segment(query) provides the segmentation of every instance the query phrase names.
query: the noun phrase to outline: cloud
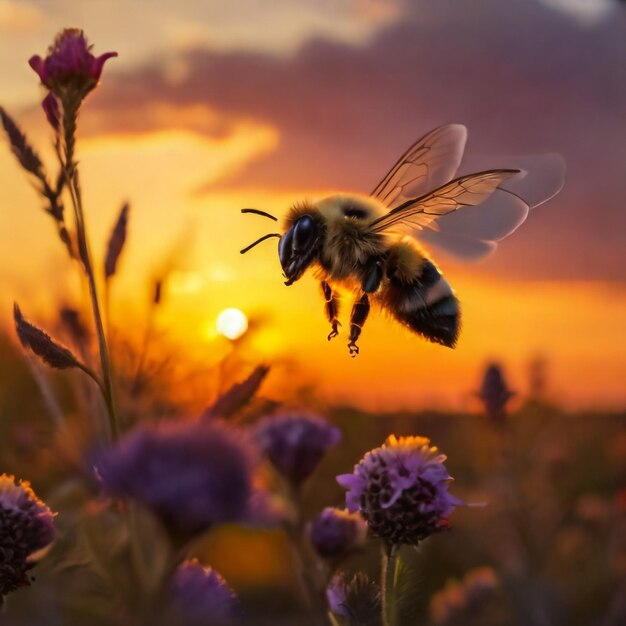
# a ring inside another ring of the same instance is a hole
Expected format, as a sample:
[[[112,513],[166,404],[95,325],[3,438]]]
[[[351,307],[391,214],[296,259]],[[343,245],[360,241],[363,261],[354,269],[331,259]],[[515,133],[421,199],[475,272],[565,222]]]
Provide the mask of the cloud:
[[[0,0],[0,33],[11,34],[20,34],[29,33],[37,29],[43,21],[40,9],[32,5],[22,2],[17,2],[10,0]]]
[[[174,83],[167,77],[167,54],[131,72],[109,76],[95,103],[115,126],[118,112],[149,104],[184,109],[204,105],[233,118],[256,119],[275,128],[281,139],[276,149],[220,183],[222,188],[289,190],[349,189],[367,191],[411,141],[438,124],[454,121],[466,123],[470,131],[469,154],[561,152],[569,165],[566,187],[557,199],[535,212],[484,270],[537,278],[603,278],[626,280],[626,268],[619,261],[625,247],[626,218],[619,193],[626,154],[623,111],[626,106],[626,88],[621,61],[626,51],[623,29],[624,13],[593,29],[581,30],[576,24],[537,3],[519,0],[504,3],[494,0],[471,6],[446,0],[436,3],[416,2],[401,23],[391,24],[367,46],[353,46],[322,38],[311,42],[289,58],[250,52],[191,50],[184,54],[184,71]],[[205,190],[216,190],[215,180]]]

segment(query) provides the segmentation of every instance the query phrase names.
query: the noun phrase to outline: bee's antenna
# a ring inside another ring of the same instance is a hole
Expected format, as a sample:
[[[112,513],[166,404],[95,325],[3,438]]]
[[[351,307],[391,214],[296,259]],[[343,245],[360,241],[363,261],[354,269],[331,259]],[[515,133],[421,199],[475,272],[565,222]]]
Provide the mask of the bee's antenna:
[[[262,237],[240,251],[240,254],[244,254],[260,243],[269,238],[271,238],[276,237],[281,238],[282,235],[278,233],[271,233]]]
[[[264,211],[258,210],[259,209],[247,208],[243,208],[245,209],[241,209],[241,213],[250,213],[260,215],[271,219],[274,221],[278,221],[278,219],[274,216]]]

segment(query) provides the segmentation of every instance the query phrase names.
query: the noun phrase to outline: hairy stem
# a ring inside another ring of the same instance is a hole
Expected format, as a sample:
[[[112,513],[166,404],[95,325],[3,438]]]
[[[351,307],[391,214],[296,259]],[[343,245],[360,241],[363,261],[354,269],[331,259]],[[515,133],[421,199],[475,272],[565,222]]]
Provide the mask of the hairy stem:
[[[382,618],[383,626],[397,626],[397,605],[396,598],[397,568],[398,561],[396,557],[397,549],[395,545],[385,545],[382,547],[381,570],[381,588],[382,610]]]
[[[78,251],[88,282],[94,320],[98,340],[102,379],[100,387],[107,411],[111,436],[114,441],[118,438],[118,426],[113,391],[111,371],[111,362],[104,327],[96,282],[88,241],[83,208],[81,191],[74,156],[76,125],[79,103],[72,106],[64,106],[64,115],[65,156],[63,165],[75,217]]]

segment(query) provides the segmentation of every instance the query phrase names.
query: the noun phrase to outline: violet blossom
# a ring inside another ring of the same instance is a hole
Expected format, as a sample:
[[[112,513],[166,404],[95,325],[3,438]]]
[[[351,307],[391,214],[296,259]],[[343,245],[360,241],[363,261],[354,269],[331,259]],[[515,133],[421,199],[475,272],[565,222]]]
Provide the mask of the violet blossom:
[[[255,432],[255,438],[260,448],[266,455],[272,464],[281,475],[293,484],[297,486],[306,480],[314,471],[323,457],[327,449],[340,441],[341,434],[338,428],[329,424],[320,418],[296,413],[288,413],[263,419],[257,426]]]
[[[420,437],[396,437],[392,434],[382,446],[367,453],[355,467],[353,473],[337,476],[338,483],[347,489],[346,498],[347,509],[351,512],[359,511],[366,521],[371,532],[384,540],[390,546],[401,544],[415,545],[432,534],[449,527],[449,518],[455,507],[464,503],[448,493],[448,485],[452,479],[444,465],[445,455],[439,454],[437,447],[431,447],[428,439]]]
[[[35,494],[27,481],[16,482],[14,477],[3,473],[0,477],[0,605],[5,595],[22,587],[30,585],[31,580],[28,573],[35,563],[37,553],[51,544],[55,537],[53,522],[54,515],[46,505]]]
[[[313,546],[320,556],[328,558],[342,556],[363,544],[366,537],[367,527],[362,517],[357,513],[351,513],[331,507],[327,507],[313,519],[308,528],[309,536]]]
[[[192,534],[199,533],[218,523],[247,521],[250,515],[253,492],[252,475],[255,460],[252,450],[240,433],[220,422],[213,421],[138,426],[112,447],[94,455],[93,463],[105,489],[113,495],[133,498],[153,510],[161,519],[169,530],[175,533]]]
[[[92,47],[88,43],[83,31],[75,28],[68,28],[59,33],[50,47],[45,58],[35,55],[30,58],[29,63],[32,68],[39,76],[43,85],[63,101],[68,92],[82,98],[97,85],[101,75],[104,63],[110,58],[117,56],[117,52],[108,52],[96,57],[91,53]]]
[[[228,624],[235,620],[239,613],[239,603],[237,597],[219,574],[211,568],[202,566],[196,559],[186,561],[179,566],[172,580],[171,591],[172,604],[177,614],[183,619],[185,624],[194,625]]]

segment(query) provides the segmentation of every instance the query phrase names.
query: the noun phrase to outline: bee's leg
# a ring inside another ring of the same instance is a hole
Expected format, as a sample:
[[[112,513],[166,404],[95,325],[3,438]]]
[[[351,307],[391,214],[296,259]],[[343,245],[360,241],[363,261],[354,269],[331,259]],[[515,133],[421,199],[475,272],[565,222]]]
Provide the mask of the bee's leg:
[[[379,288],[383,278],[384,271],[383,267],[384,259],[373,257],[368,263],[362,276],[361,287],[366,294],[376,292]]]
[[[369,314],[370,307],[368,295],[364,293],[359,300],[356,301],[352,309],[350,324],[350,334],[348,347],[352,358],[360,352],[356,342],[360,335],[363,326]]]
[[[329,341],[338,335],[338,328],[341,324],[338,320],[339,301],[338,297],[334,294],[330,285],[326,281],[322,281],[321,284],[322,291],[325,299],[325,312],[328,320],[331,324],[332,329],[327,338]]]

